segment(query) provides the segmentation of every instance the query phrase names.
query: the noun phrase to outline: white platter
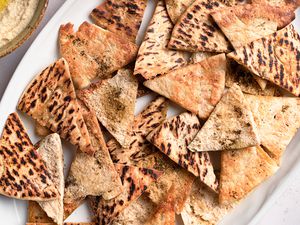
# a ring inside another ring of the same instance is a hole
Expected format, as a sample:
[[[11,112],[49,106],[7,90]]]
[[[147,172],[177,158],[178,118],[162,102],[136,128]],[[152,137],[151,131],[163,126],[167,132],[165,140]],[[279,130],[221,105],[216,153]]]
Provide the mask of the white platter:
[[[16,105],[21,94],[32,78],[44,68],[59,58],[57,41],[59,25],[69,22],[74,23],[76,28],[85,20],[89,21],[89,12],[96,6],[102,2],[98,0],[91,0],[87,1],[81,0],[68,0],[55,15],[46,26],[36,39],[23,58],[12,78],[0,103],[0,131],[2,130],[8,115],[16,110]],[[288,148],[283,158],[282,165],[277,174],[261,185],[240,204],[237,208],[224,218],[220,224],[225,225],[237,225],[256,224],[260,217],[264,214],[274,201],[286,188],[290,180],[300,172],[300,132],[298,132]],[[0,196],[0,212],[1,220],[0,224],[11,225],[21,225],[26,224],[27,212],[27,202],[15,200]],[[67,221],[72,222],[88,222],[90,217],[87,205],[83,205],[70,216]],[[27,117],[19,113],[26,127],[33,142],[38,141],[38,137],[33,132],[34,122]],[[150,0],[147,9],[139,36],[139,43],[154,8],[153,4],[153,0]],[[64,143],[65,161],[65,173],[67,171],[75,149],[71,145]],[[147,96],[138,100],[136,109],[136,113],[140,112],[143,107],[149,102],[152,96]],[[179,113],[180,109],[172,107],[169,113],[169,116]],[[300,25],[299,21],[294,24],[299,31]]]

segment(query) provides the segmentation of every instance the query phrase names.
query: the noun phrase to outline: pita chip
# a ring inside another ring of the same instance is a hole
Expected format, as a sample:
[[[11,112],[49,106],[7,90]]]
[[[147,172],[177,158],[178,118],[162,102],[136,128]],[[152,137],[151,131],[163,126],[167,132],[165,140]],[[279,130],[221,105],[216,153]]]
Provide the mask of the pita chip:
[[[218,224],[221,219],[235,207],[236,203],[225,205],[220,205],[219,203],[218,194],[212,191],[207,186],[203,184],[198,180],[193,184],[191,193],[187,201],[181,214],[182,219],[184,225],[214,225]]]
[[[92,222],[84,223],[86,222],[75,223],[77,222],[73,223],[75,222],[69,222],[62,224],[65,225],[96,225],[96,223]],[[38,223],[26,223],[26,225],[57,225],[54,223],[40,223],[36,222]]]
[[[101,81],[98,82],[92,85],[87,89],[81,90],[78,94],[79,98],[86,104],[89,109],[95,112],[98,119],[101,123],[114,137],[118,141],[122,147],[129,147],[130,141],[129,134],[134,120],[134,116],[135,104],[137,95],[138,83],[136,78],[132,75],[132,71],[128,69],[121,69],[113,78]]]
[[[17,113],[11,113],[9,116],[5,124],[0,142],[0,167],[3,171],[0,171],[0,194],[13,198],[24,200],[46,201],[58,199],[60,194],[52,180],[53,179],[40,155],[39,155],[31,142],[24,126]]]
[[[191,56],[190,61],[191,64],[195,64],[204,60],[217,54],[209,52],[195,52],[197,53],[193,53]]]
[[[192,152],[187,149],[187,145],[194,139],[199,130],[201,126],[200,122],[197,117],[198,116],[188,112],[184,113],[167,120],[160,126],[150,133],[147,137],[149,141],[176,163],[190,172],[197,177],[200,177],[200,180],[212,189],[217,191],[218,186],[218,182],[214,173],[214,169],[211,163],[209,154],[206,152]]]
[[[147,79],[151,79],[157,76],[164,74],[185,64],[186,64],[185,53],[177,51],[171,50],[166,47],[170,39],[171,34],[173,27],[173,25],[169,18],[163,1],[159,0],[156,7],[155,11],[149,25],[146,31],[145,37],[140,47],[136,61],[134,72],[135,75],[140,75]]]
[[[64,166],[63,152],[60,138],[58,134],[52,134],[43,139],[39,144],[38,153],[40,154],[42,159],[45,163],[46,167],[47,167],[49,172],[53,178],[52,180],[60,194],[59,199],[54,200],[50,201],[38,202],[41,207],[53,221],[59,225],[63,225],[64,209],[63,201],[64,195],[64,176],[63,172]]]
[[[70,75],[68,65],[65,59],[62,58],[57,61],[45,69],[38,75],[34,78],[23,93],[18,104],[18,109],[27,114],[37,121],[41,126],[49,128],[53,132],[57,133],[64,139],[79,147],[80,150],[86,153],[90,154],[94,153],[91,147],[91,142],[88,134],[87,129],[79,109],[79,106],[76,99],[76,95]]]
[[[250,43],[232,53],[227,56],[233,59],[256,75],[257,75],[264,79],[268,80],[295,95],[300,96],[299,76],[300,66],[299,67],[300,59],[300,37],[292,24],[273,34]]]
[[[280,160],[283,153],[297,131],[300,126],[300,101],[298,98],[288,97],[281,97],[259,96],[245,95],[246,98],[253,113],[254,119],[257,125],[258,131],[261,138],[261,143],[262,145],[273,160],[280,164]]]
[[[49,224],[53,223],[53,220],[49,217],[48,217],[46,213],[37,202],[33,201],[29,201],[28,204],[28,213],[27,220],[29,224],[33,224],[38,223],[36,224],[43,223],[49,223]]]
[[[145,138],[150,132],[156,128],[163,122],[166,117],[168,108],[168,103],[164,97],[159,97],[154,100],[139,114],[135,117],[131,134],[131,142],[128,148],[122,148],[115,139],[110,140],[107,144],[108,149],[114,163],[130,165],[146,167],[153,167],[150,165],[144,164],[146,157],[154,153],[152,146]]]
[[[214,56],[195,64],[191,64],[170,72],[167,74],[145,82],[144,85],[155,92],[168,98],[188,110],[198,115],[202,119],[207,119],[221,98],[225,87],[226,62],[226,58],[224,54],[219,54],[221,55]]]
[[[260,143],[259,135],[257,129],[251,110],[239,86],[234,84],[222,98],[195,138],[188,147],[191,151],[213,151],[228,150],[239,149],[259,145]]]
[[[121,212],[128,206],[143,194],[150,184],[156,181],[163,174],[156,170],[136,167],[123,165],[119,164],[114,164],[121,178],[123,186],[123,191],[120,195],[113,199],[109,200],[105,200],[101,198],[99,199],[97,212],[99,220],[99,224],[102,225],[111,223],[117,215]]]
[[[185,11],[194,1],[195,0],[166,0],[166,6],[168,14],[170,18],[174,25],[176,23],[178,19]]]
[[[214,22],[210,15],[214,11],[219,10],[226,6],[219,1],[213,0],[196,0],[184,13],[178,20],[174,27],[168,47],[171,49],[193,52],[198,52],[202,51],[207,52],[231,52],[231,46],[227,39],[226,39],[224,35]]]
[[[117,196],[121,193],[122,189],[121,181],[111,159],[100,127],[96,116],[93,111],[89,111],[81,101],[79,101],[85,122],[86,122],[90,137],[91,137],[92,145],[95,150],[94,157],[80,152],[77,152],[71,166],[66,182],[64,202],[65,206],[65,216],[68,217],[82,202],[87,196],[100,196],[107,200],[111,199]]]
[[[135,42],[143,17],[146,8],[147,0],[107,0],[95,8],[90,14],[95,23],[99,26],[112,32],[113,32],[122,37],[127,37],[130,41]]]
[[[255,147],[250,147],[248,148],[230,151],[223,151],[221,158],[220,190],[219,200],[221,204],[226,204],[234,202],[243,198],[257,186],[276,172],[278,168],[275,161],[270,158],[266,152],[259,146]]]
[[[135,59],[137,51],[137,46],[126,38],[123,38],[114,33],[84,21],[80,26],[77,32],[74,31],[73,24],[69,23],[60,27],[59,36],[60,54],[68,61],[70,68],[70,72],[76,88],[81,89],[90,85],[91,81],[96,78],[103,79],[111,77],[113,73],[131,62]]]
[[[39,136],[45,137],[51,134],[51,131],[47,128],[42,126],[37,122],[35,122],[35,133]]]
[[[226,77],[226,81],[225,85],[229,88],[233,86],[234,84],[238,84],[243,92],[248,94],[257,95],[272,96],[274,95],[277,88],[272,84],[269,81],[263,91],[260,86],[257,82],[253,75],[247,70],[232,60],[228,60],[227,63]]]

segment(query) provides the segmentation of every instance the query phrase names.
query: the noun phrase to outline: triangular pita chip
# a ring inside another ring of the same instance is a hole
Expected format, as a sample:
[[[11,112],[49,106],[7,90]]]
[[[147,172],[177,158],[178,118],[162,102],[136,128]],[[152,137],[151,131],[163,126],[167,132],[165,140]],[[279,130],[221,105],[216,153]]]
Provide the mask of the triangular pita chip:
[[[52,134],[43,139],[39,144],[38,153],[40,154],[42,159],[45,163],[48,170],[51,175],[53,182],[60,194],[59,199],[54,200],[50,201],[38,202],[41,207],[53,221],[59,225],[63,225],[64,209],[63,201],[64,193],[64,173],[63,175],[64,164],[63,151],[60,138],[58,134]]]
[[[281,18],[286,14],[281,9],[277,7],[273,7],[267,4],[246,4],[244,5],[239,5],[234,7],[226,8],[211,13],[211,15],[215,21],[231,43],[234,48],[237,49],[245,45],[246,44],[271,34],[277,31],[277,26]]]
[[[221,163],[220,186],[220,191],[219,200],[221,204],[226,204],[234,202],[243,198],[257,186],[265,180],[276,172],[278,168],[275,161],[270,158],[266,152],[259,146],[257,147],[253,147],[242,149],[230,151],[226,151],[222,152]]]
[[[258,133],[251,110],[239,86],[234,84],[222,98],[212,113],[188,148],[193,151],[209,151],[228,150],[244,148],[254,146],[260,144]]]
[[[194,52],[204,51],[211,52],[230,52],[231,46],[219,28],[215,25],[213,20],[209,14],[226,6],[218,1],[214,0],[196,0],[185,12],[178,20],[172,32],[171,38],[168,47],[172,49]]]
[[[0,194],[10,197],[24,200],[47,201],[57,199],[59,198],[59,193],[52,180],[53,178],[50,174],[41,157],[37,152],[30,140],[24,126],[17,113],[11,113],[9,116],[5,124],[0,142],[0,169],[1,167],[0,176]]]
[[[232,53],[227,55],[232,58],[255,74],[267,80],[268,80],[285,89],[298,97],[300,93],[299,77],[300,71],[300,37],[292,24],[273,34],[250,43]]]
[[[146,79],[150,79],[168,72],[185,64],[186,64],[185,53],[167,49],[167,45],[170,39],[171,34],[173,27],[172,23],[169,18],[163,1],[159,0],[156,7],[154,14],[147,29],[143,42],[139,50],[138,55],[136,61],[134,74],[143,76]]]
[[[108,149],[114,163],[130,165],[145,167],[147,168],[153,166],[144,164],[146,157],[151,154],[155,152],[152,148],[152,145],[147,141],[145,137],[153,130],[158,127],[161,123],[166,117],[168,108],[168,104],[165,98],[159,97],[154,100],[139,114],[135,117],[132,130],[130,135],[131,137],[131,142],[128,148],[122,148],[115,139],[110,140],[107,144]]]
[[[52,223],[53,221],[52,219],[48,217],[46,213],[40,206],[37,202],[33,201],[29,201],[28,204],[28,212],[27,221],[29,224],[42,223]]]
[[[135,42],[138,31],[142,22],[143,17],[147,3],[147,0],[107,0],[98,6],[92,11],[90,15],[97,25],[112,32],[113,32],[122,37],[126,37],[133,42]]]
[[[257,125],[258,132],[261,139],[261,143],[273,160],[274,159],[279,165],[280,159],[284,151],[290,142],[300,126],[300,99],[296,98],[288,97],[281,97],[259,96],[245,95],[246,98],[253,113],[254,119]]]
[[[129,133],[134,120],[134,115],[135,105],[137,94],[138,83],[136,79],[132,74],[132,71],[128,69],[122,69],[112,78],[107,80],[101,81],[92,85],[87,89],[82,90],[77,94],[91,110],[95,111],[98,119],[102,124],[114,137],[123,147],[129,147],[130,142]]]
[[[96,116],[93,111],[89,111],[81,101],[79,101],[84,119],[86,123],[95,153],[94,156],[87,155],[81,152],[77,152],[70,168],[66,182],[64,203],[65,205],[65,217],[67,218],[82,202],[87,196],[101,196],[106,200],[114,198],[121,193],[122,189],[121,181],[111,159],[100,127]]]
[[[84,21],[80,26],[77,32],[74,32],[73,25],[69,23],[60,27],[59,42],[61,55],[68,61],[72,78],[74,82],[75,87],[80,89],[88,86],[94,78],[98,77],[98,78],[103,79],[111,77],[111,74],[134,60],[137,52],[137,46],[126,38],[124,38],[114,33]]]
[[[219,54],[221,55],[214,56],[195,64],[191,64],[170,72],[167,74],[145,82],[144,85],[154,91],[166,97],[175,102],[184,108],[198,115],[200,118],[205,119],[209,117],[215,106],[221,98],[225,87],[226,59],[225,54]]]
[[[277,88],[272,84],[269,81],[263,91],[261,88],[254,77],[250,72],[234,61],[232,60],[228,60],[227,63],[226,77],[226,81],[225,85],[229,88],[233,86],[234,84],[238,84],[243,92],[246,93],[256,95],[272,96],[274,95]]]
[[[63,138],[78,146],[80,150],[90,154],[94,153],[93,152],[85,123],[79,110],[79,106],[76,99],[76,96],[72,81],[70,76],[68,64],[63,58],[61,58],[50,66],[45,69],[31,81],[22,95],[18,104],[18,109],[26,113],[38,122],[41,126],[49,128],[50,130],[59,134]]]
[[[195,0],[167,0],[165,1],[168,14],[170,18],[173,23],[173,24],[177,24],[176,23],[178,19],[185,11],[194,1]]]
[[[216,225],[228,212],[234,208],[236,204],[220,205],[219,203],[218,194],[212,191],[206,186],[198,181],[196,181],[193,186],[190,197],[188,199],[181,214],[182,219],[184,225]]]
[[[147,140],[154,144],[157,148],[165,154],[176,163],[180,166],[184,168],[193,174],[197,177],[200,177],[200,180],[211,188],[216,191],[218,186],[218,182],[214,173],[214,169],[211,163],[209,154],[206,152],[192,152],[187,149],[187,145],[194,139],[199,130],[201,126],[200,122],[196,115],[188,112],[184,113],[169,119],[164,122],[147,136]]]
[[[105,225],[111,223],[117,215],[125,209],[130,203],[134,201],[143,194],[150,184],[156,181],[162,174],[161,172],[155,170],[124,165],[118,164],[114,164],[121,178],[123,186],[123,191],[120,195],[113,199],[109,200],[105,200],[101,198],[99,199],[97,212],[99,219],[99,225]]]

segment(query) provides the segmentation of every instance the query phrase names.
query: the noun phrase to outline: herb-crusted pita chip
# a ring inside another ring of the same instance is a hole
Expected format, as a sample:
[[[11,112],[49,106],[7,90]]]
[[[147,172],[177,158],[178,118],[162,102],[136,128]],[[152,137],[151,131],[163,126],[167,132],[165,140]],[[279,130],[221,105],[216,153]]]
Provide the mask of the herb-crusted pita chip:
[[[67,60],[70,66],[70,71],[75,87],[80,89],[88,86],[94,78],[105,79],[111,77],[111,74],[134,60],[137,52],[137,46],[126,38],[125,39],[112,32],[101,28],[95,25],[85,22],[79,26],[78,32],[74,32],[73,25],[69,23],[60,27],[59,39],[60,51],[61,55]]]
[[[175,102],[184,108],[198,115],[200,118],[205,119],[209,117],[215,106],[221,98],[225,87],[226,59],[224,54],[219,54],[221,55],[214,56],[195,64],[191,64],[170,72],[167,74],[145,82],[144,85],[154,91],[166,97]]]
[[[253,113],[254,119],[257,125],[258,131],[261,138],[261,143],[273,160],[274,159],[279,165],[281,156],[300,126],[300,101],[298,98],[286,97],[255,96],[249,95],[245,95],[246,98]]]
[[[166,0],[166,6],[168,14],[171,20],[175,25],[178,19],[185,11],[194,1],[195,0]]]
[[[0,143],[0,166],[1,170],[0,189],[0,194],[10,197],[24,200],[45,201],[57,199],[59,198],[59,193],[52,180],[53,178],[49,172],[42,159],[31,142],[23,124],[20,119],[17,113],[11,113],[9,116],[5,124]]]
[[[129,133],[131,131],[131,127],[134,120],[134,115],[135,105],[137,94],[138,83],[136,79],[132,74],[132,71],[128,69],[121,69],[113,78],[98,82],[92,85],[87,89],[81,90],[78,94],[79,98],[81,98],[90,110],[95,111],[97,117],[102,124],[114,137],[123,147],[129,147],[130,142]]]
[[[162,174],[161,172],[155,170],[123,165],[119,164],[114,164],[121,178],[123,186],[123,191],[120,195],[113,199],[109,200],[99,199],[97,212],[99,220],[99,224],[103,225],[111,223],[118,214],[139,197],[140,197],[151,183],[156,181]]]
[[[148,135],[147,138],[150,142],[154,144],[158,149],[164,153],[171,159],[179,165],[187,170],[193,174],[197,177],[200,177],[200,180],[211,188],[216,191],[218,186],[218,182],[214,173],[214,170],[210,160],[209,154],[206,152],[192,152],[187,149],[187,145],[194,139],[199,130],[201,126],[200,122],[196,115],[186,112],[182,114],[167,120],[163,122],[161,126],[157,128]]]
[[[98,6],[92,11],[90,15],[97,25],[103,28],[115,33],[120,36],[124,36],[133,42],[135,42],[136,37],[142,21],[145,9],[147,4],[147,0],[107,0]]]
[[[234,61],[232,60],[228,60],[226,74],[226,81],[225,85],[229,88],[233,86],[234,84],[238,84],[243,92],[248,94],[257,95],[272,96],[274,95],[277,88],[272,84],[269,81],[263,91],[261,88],[254,77],[250,72]]]
[[[139,166],[147,167],[151,165],[142,165],[148,155],[155,153],[150,143],[145,138],[151,131],[158,127],[161,123],[166,117],[168,108],[168,104],[165,98],[161,97],[158,97],[149,104],[140,114],[135,117],[131,134],[131,142],[128,148],[123,148],[119,145],[115,139],[110,140],[107,144],[108,149],[114,163]]]
[[[299,67],[300,59],[300,37],[294,28],[292,24],[273,34],[250,43],[232,53],[227,55],[232,58],[255,74],[267,80],[268,80],[285,89],[296,96],[300,95],[299,77],[300,65]]]
[[[221,31],[214,23],[212,19],[209,14],[226,6],[225,5],[215,0],[196,0],[185,12],[179,19],[176,24],[172,32],[171,38],[168,47],[172,49],[194,52],[204,51],[211,52],[228,52],[231,50],[231,46]]]
[[[55,134],[51,134],[39,143],[38,153],[40,154],[42,159],[45,163],[52,178],[53,182],[60,194],[59,199],[48,201],[38,202],[41,207],[53,221],[59,225],[63,225],[64,207],[63,203],[64,191],[64,176],[63,172],[64,166],[63,152],[59,135]]]
[[[185,53],[168,49],[166,47],[170,39],[171,34],[173,27],[172,23],[169,18],[163,1],[159,0],[156,7],[154,14],[147,29],[143,42],[139,50],[135,66],[134,74],[143,76],[146,79],[150,79],[168,72],[185,64],[186,62],[184,57]]]
[[[65,205],[65,215],[66,217],[72,213],[81,203],[87,196],[100,196],[105,199],[108,200],[113,198],[120,194],[122,190],[122,185],[117,172],[109,155],[102,132],[95,114],[93,111],[89,111],[81,101],[79,101],[84,119],[87,125],[93,148],[95,149],[95,154],[92,156],[79,152],[77,152],[71,166],[66,182],[64,203]]]
[[[93,152],[85,123],[79,110],[79,106],[76,99],[76,96],[72,81],[70,76],[68,64],[63,58],[61,58],[50,66],[45,69],[33,79],[24,92],[21,97],[18,104],[18,109],[26,113],[38,122],[41,126],[49,128],[50,130],[59,134],[63,138],[78,146],[81,151],[92,154]]]
[[[216,225],[229,211],[233,209],[236,204],[220,205],[219,203],[218,194],[212,191],[206,186],[198,181],[196,181],[193,185],[191,193],[185,205],[181,215],[184,225],[197,225],[201,224],[206,225]]]
[[[222,98],[216,107],[195,138],[188,147],[191,151],[211,151],[226,150],[239,149],[259,145],[260,142],[256,125],[250,108],[239,86],[237,85],[233,85]]]
[[[253,147],[242,149],[230,151],[226,151],[222,152],[221,163],[220,186],[220,192],[219,199],[221,204],[226,204],[234,202],[243,198],[250,192],[258,185],[276,172],[278,168],[275,161],[270,158],[266,152],[265,153],[259,145],[258,147]]]

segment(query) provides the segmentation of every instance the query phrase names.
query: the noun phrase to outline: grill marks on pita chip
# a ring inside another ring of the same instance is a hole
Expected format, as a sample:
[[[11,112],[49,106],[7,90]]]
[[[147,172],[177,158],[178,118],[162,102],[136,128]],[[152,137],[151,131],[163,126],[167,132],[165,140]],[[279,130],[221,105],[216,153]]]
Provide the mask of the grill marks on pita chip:
[[[73,144],[78,146],[80,150],[89,154],[93,153],[90,139],[88,135],[87,129],[79,109],[73,84],[71,79],[67,62],[62,58],[53,64],[45,69],[33,79],[24,92],[21,97],[18,104],[18,109],[27,114],[37,121],[41,126],[49,128],[50,130],[59,134],[60,136]]]
[[[187,112],[167,120],[159,127],[150,133],[146,138],[157,147],[161,151],[165,154],[176,163],[180,166],[184,168],[196,176],[196,177],[200,177],[200,180],[211,188],[211,189],[216,191],[218,186],[218,182],[214,173],[213,167],[210,161],[210,155],[206,152],[192,152],[186,148],[189,144],[195,137],[199,130],[201,126],[200,122],[196,115]]]
[[[250,43],[232,53],[227,55],[232,58],[255,74],[278,85],[296,96],[300,96],[300,85],[299,87],[300,80],[299,76],[300,72],[300,37],[291,24],[285,28],[273,34]]]
[[[191,151],[213,151],[226,150],[239,149],[259,145],[260,143],[258,132],[251,110],[239,86],[234,84],[222,98],[195,138],[188,147]]]
[[[171,50],[166,47],[170,39],[171,34],[173,27],[173,25],[169,18],[163,1],[159,0],[157,4],[154,14],[147,29],[144,40],[140,47],[136,61],[134,73],[136,75],[140,75],[147,79],[151,79],[157,76],[164,74],[181,66],[186,64],[185,53],[177,51]]]
[[[258,132],[260,136],[262,145],[267,152],[273,160],[280,164],[280,160],[283,153],[293,137],[296,133],[300,126],[300,101],[298,98],[284,97],[256,96],[249,95],[245,95],[247,101],[253,113],[255,123],[257,124]]]
[[[270,158],[267,153],[263,151],[262,147],[257,146],[233,151],[226,151],[222,152],[221,163],[220,186],[220,191],[219,200],[221,204],[226,204],[234,202],[243,198],[250,192],[258,185],[276,172],[278,168],[275,161]]]
[[[0,194],[10,197],[25,200],[31,200],[40,201],[53,200],[59,198],[59,193],[52,180],[52,177],[39,154],[37,153],[28,136],[24,126],[16,112],[9,115],[4,128],[0,142],[0,148],[1,168],[3,168],[0,180]]]
[[[63,201],[64,193],[64,176],[63,172],[64,166],[63,152],[60,138],[58,134],[51,134],[39,143],[39,148],[37,150],[48,169],[49,173],[51,174],[52,180],[54,184],[59,192],[59,199],[54,200],[50,201],[38,202],[42,208],[53,221],[59,225],[63,225],[64,207]]]
[[[79,26],[78,32],[74,32],[73,25],[69,23],[60,27],[59,39],[60,51],[61,55],[67,60],[70,66],[70,71],[75,87],[81,89],[90,85],[91,81],[96,78],[103,79],[109,78],[113,72],[118,70],[134,60],[137,52],[137,46],[126,38],[122,38],[118,35],[109,31],[88,23],[89,22],[85,22]]]
[[[200,118],[205,119],[209,117],[215,106],[221,98],[225,87],[226,59],[224,54],[219,54],[221,55],[214,56],[195,64],[191,64],[173,71],[172,71],[165,75],[145,82],[144,85],[154,91],[168,98],[188,110],[198,115]]]
[[[124,36],[133,42],[135,42],[138,31],[142,22],[143,17],[147,3],[147,0],[106,0],[106,1],[94,9],[93,10],[90,15],[97,25],[117,34],[120,36]]]
[[[220,205],[219,200],[218,194],[212,191],[206,186],[197,180],[193,185],[191,193],[187,201],[181,214],[182,219],[184,225],[197,225],[201,224],[214,225],[218,223],[225,215],[237,205],[237,203],[228,204],[226,205]]]
[[[130,203],[134,201],[143,194],[150,184],[156,181],[162,174],[162,173],[156,170],[149,169],[123,165],[119,164],[115,164],[116,169],[120,175],[123,186],[123,191],[120,195],[113,199],[109,200],[99,199],[97,212],[99,220],[99,225],[109,224],[113,221],[116,216],[127,207]]]
[[[78,94],[79,98],[84,101],[88,108],[96,113],[97,118],[102,124],[114,137],[118,141],[122,147],[129,147],[130,141],[129,135],[134,119],[134,115],[135,103],[137,95],[138,82],[137,82],[136,78],[132,75],[132,71],[128,69],[121,69],[113,78],[101,81],[96,83],[92,85],[87,89],[81,90]]]
[[[172,49],[194,52],[204,51],[211,52],[228,52],[231,50],[231,46],[227,39],[211,18],[209,14],[226,6],[218,1],[204,0],[196,0],[185,12],[180,18],[177,22],[172,32],[171,38],[168,47]]]
[[[139,166],[148,167],[152,167],[149,165],[142,165],[144,161],[147,161],[146,158],[155,152],[152,147],[150,143],[145,138],[151,131],[160,126],[161,122],[165,120],[167,114],[168,106],[166,99],[162,97],[158,97],[149,104],[140,114],[135,117],[132,130],[130,136],[131,142],[128,148],[123,148],[117,143],[115,139],[110,140],[107,144],[108,149],[114,163]]]
[[[165,1],[168,14],[170,18],[173,23],[173,24],[177,24],[176,23],[178,19],[185,11],[194,1],[195,0],[167,0]]]

